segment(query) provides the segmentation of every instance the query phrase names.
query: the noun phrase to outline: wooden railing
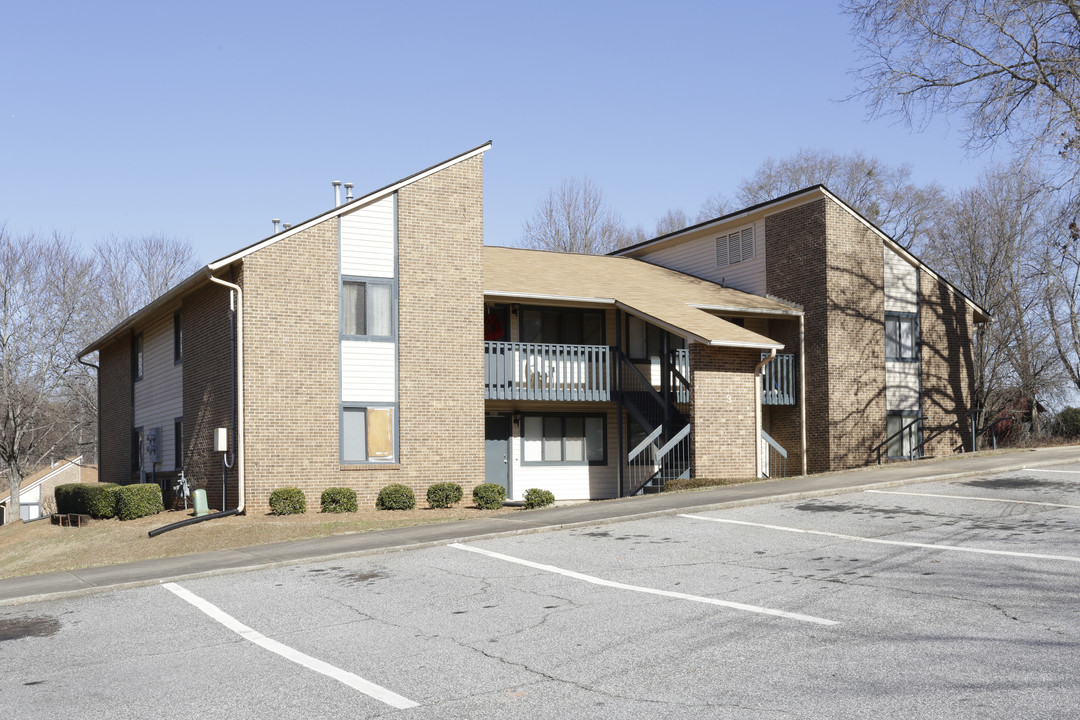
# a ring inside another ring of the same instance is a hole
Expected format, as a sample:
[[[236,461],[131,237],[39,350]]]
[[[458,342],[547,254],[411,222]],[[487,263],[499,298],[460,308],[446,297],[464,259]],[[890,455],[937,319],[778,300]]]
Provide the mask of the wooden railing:
[[[592,401],[607,401],[611,399],[610,347],[598,345],[571,345],[485,341],[485,398],[497,400]]]

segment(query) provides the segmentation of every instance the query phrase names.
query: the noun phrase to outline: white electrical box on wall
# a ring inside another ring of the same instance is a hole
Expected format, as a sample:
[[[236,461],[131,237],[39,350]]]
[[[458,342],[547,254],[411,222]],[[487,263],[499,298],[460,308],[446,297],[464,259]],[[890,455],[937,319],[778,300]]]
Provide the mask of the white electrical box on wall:
[[[227,428],[218,428],[215,430],[214,443],[214,451],[223,453],[228,451],[228,432]]]

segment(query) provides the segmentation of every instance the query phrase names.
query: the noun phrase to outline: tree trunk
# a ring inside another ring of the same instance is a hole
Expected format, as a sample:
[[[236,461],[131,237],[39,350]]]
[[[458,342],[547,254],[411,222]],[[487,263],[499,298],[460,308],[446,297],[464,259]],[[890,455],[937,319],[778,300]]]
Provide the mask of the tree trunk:
[[[14,465],[8,465],[8,472],[10,496],[4,521],[7,524],[22,523],[20,504],[20,488],[22,478]]]

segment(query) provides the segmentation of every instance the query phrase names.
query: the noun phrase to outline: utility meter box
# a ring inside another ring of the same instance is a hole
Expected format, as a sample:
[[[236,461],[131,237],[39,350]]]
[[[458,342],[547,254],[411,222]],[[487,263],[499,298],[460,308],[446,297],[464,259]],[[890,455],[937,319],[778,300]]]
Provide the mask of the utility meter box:
[[[228,433],[227,428],[218,428],[215,430],[214,443],[214,451],[223,453],[228,451]]]
[[[147,429],[144,439],[144,459],[146,463],[158,463],[162,462],[161,431],[161,427],[156,427]]]

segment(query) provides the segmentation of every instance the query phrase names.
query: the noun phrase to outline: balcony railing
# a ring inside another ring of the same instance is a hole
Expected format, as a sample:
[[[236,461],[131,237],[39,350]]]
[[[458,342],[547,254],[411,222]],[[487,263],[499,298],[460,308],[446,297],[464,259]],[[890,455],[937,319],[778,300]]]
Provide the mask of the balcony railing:
[[[795,392],[795,356],[791,354],[777,354],[775,358],[762,368],[762,405],[796,405]],[[765,359],[770,354],[762,353],[761,358]]]
[[[607,401],[611,399],[610,347],[597,345],[570,345],[485,341],[485,398],[495,400],[594,401]]]

